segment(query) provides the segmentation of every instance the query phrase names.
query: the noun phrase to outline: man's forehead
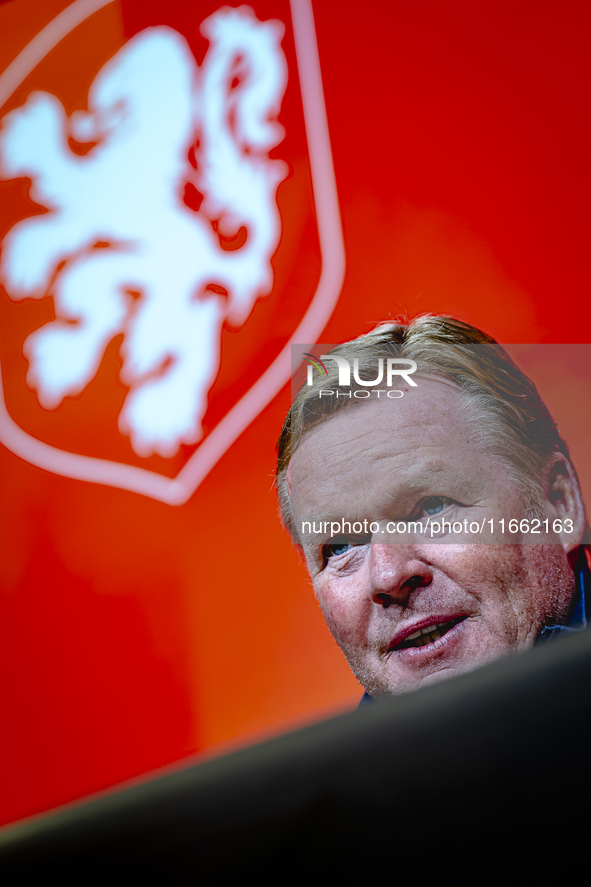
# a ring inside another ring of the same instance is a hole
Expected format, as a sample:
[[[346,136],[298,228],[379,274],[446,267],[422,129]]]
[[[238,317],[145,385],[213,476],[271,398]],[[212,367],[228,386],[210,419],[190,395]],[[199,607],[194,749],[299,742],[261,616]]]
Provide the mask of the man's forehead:
[[[461,393],[457,387],[441,379],[418,379],[420,387],[405,390],[406,404],[402,399],[377,401],[344,408],[305,435],[288,468],[288,489],[298,491],[312,487],[342,495],[341,480],[355,486],[365,483],[371,484],[383,472],[375,471],[383,466],[392,473],[392,487],[404,486],[408,489],[420,489],[430,478],[449,469],[451,462],[456,462],[459,448],[472,456],[475,450],[468,425],[461,410]]]
[[[457,434],[468,430],[460,413],[463,402],[461,390],[452,381],[438,377],[425,376],[417,378],[417,388],[401,387],[404,396],[395,398],[373,398],[347,401],[345,405],[306,431],[295,455],[301,450],[305,452],[326,446],[338,449],[358,442],[361,449],[368,445],[370,437],[377,431],[392,432],[391,445],[395,450],[397,441],[402,442],[402,435],[395,432],[407,432],[414,428],[434,436],[443,433],[447,435]]]

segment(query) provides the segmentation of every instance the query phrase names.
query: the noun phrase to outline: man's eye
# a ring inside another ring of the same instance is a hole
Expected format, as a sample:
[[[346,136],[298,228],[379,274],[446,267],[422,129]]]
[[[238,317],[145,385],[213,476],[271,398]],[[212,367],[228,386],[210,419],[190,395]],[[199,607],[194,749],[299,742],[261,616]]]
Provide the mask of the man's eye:
[[[455,504],[453,500],[446,497],[434,496],[423,501],[423,502],[420,508],[420,513],[429,516],[434,516],[439,514],[450,504]]]
[[[337,557],[346,553],[353,547],[356,546],[367,544],[371,541],[371,537],[355,537],[348,539],[334,539],[330,542],[324,545],[322,550],[323,556],[325,562],[332,557]]]
[[[325,557],[338,556],[345,553],[350,547],[351,543],[346,541],[335,541],[324,546],[324,551]]]

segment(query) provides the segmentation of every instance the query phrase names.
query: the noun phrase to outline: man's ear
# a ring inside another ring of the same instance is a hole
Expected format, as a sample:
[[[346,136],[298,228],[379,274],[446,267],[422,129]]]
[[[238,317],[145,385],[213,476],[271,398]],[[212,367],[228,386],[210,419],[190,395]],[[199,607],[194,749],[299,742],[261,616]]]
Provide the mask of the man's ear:
[[[552,525],[561,529],[556,534],[567,554],[575,550],[584,540],[587,523],[584,503],[576,474],[569,460],[561,453],[555,453],[548,472],[547,495],[549,515]]]

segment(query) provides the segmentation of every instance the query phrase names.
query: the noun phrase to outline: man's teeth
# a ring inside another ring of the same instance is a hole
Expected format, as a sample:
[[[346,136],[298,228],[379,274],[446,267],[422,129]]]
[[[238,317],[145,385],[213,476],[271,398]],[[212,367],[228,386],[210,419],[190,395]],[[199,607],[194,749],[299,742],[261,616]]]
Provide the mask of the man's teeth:
[[[451,628],[451,623],[437,623],[418,630],[405,638],[398,646],[399,650],[406,647],[417,647],[425,645],[439,639],[445,633],[447,629]]]

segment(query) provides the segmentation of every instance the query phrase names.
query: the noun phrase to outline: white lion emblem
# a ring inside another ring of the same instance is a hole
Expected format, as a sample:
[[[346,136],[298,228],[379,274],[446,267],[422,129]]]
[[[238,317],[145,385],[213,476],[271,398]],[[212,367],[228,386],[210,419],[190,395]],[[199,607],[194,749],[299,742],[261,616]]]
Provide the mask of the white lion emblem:
[[[58,98],[45,92],[32,92],[25,105],[5,116],[0,139],[0,164],[5,177],[30,176],[32,198],[50,212],[18,222],[2,243],[1,279],[12,300],[53,295],[56,318],[28,336],[23,347],[29,362],[27,382],[36,389],[42,407],[57,407],[66,396],[80,393],[96,374],[109,341],[123,332],[121,379],[130,388],[118,420],[139,455],[173,456],[180,446],[200,440],[208,393],[218,371],[222,323],[227,320],[235,327],[244,323],[258,298],[272,289],[271,259],[280,241],[280,221],[275,194],[288,169],[282,161],[269,159],[268,152],[284,138],[277,119],[287,80],[287,66],[280,46],[284,25],[275,21],[259,22],[250,8],[221,9],[203,22],[201,31],[211,44],[203,64],[199,69],[183,37],[167,27],[149,28],[130,40],[100,71],[89,90],[88,111],[67,116]],[[182,199],[188,181],[203,201],[191,210]],[[246,242],[234,250],[224,249],[224,238],[243,237]],[[69,148],[68,138],[89,147],[84,155]]]

